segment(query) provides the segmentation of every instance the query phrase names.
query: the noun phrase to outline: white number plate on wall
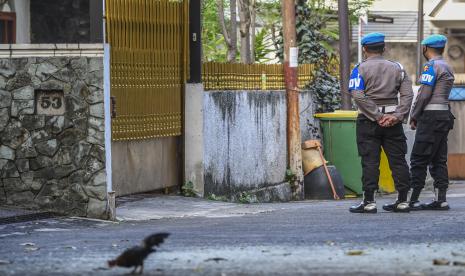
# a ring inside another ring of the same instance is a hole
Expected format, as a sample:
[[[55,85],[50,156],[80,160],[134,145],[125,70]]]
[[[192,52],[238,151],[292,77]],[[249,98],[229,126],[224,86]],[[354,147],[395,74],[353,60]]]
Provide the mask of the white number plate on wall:
[[[65,109],[64,94],[62,90],[36,90],[36,114],[47,115],[62,115],[65,113]]]

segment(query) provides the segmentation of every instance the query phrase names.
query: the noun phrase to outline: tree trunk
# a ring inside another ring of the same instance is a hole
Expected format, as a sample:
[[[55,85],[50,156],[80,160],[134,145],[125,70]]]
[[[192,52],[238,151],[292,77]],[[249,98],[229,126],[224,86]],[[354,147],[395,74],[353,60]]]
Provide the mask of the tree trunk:
[[[221,27],[222,32],[227,48],[227,58],[228,62],[235,62],[236,58],[237,46],[237,23],[236,19],[237,15],[236,10],[236,0],[230,0],[230,12],[231,16],[230,21],[230,29],[227,28],[225,19],[224,10],[224,5],[223,0],[217,0],[218,14],[219,23]]]
[[[254,63],[256,58],[255,57],[255,47],[256,33],[255,35],[256,29],[256,0],[250,0],[250,9],[249,9],[251,17],[251,21],[250,36],[251,38],[250,49],[251,63]]]
[[[230,62],[234,62],[236,61],[237,49],[237,6],[236,1],[238,0],[230,0],[230,12],[231,16],[230,23],[231,43],[231,47],[228,50],[228,61]]]
[[[241,49],[240,53],[242,62],[247,64],[251,64],[250,37],[250,25],[251,21],[250,12],[250,0],[239,0],[239,9],[240,25]]]

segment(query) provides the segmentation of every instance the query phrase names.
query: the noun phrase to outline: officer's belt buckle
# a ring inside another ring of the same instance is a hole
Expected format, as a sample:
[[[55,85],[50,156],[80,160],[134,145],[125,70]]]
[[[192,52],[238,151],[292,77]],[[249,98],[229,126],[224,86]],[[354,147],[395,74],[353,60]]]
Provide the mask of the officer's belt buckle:
[[[378,111],[384,114],[394,113],[396,111],[397,107],[398,106],[392,105],[394,106],[382,106],[378,107]]]

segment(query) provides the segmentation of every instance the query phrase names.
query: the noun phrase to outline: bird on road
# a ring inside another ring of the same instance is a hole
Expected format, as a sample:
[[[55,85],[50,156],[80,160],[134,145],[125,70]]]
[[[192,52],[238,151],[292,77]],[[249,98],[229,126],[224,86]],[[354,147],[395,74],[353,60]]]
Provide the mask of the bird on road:
[[[129,267],[134,267],[134,270],[130,273],[132,274],[136,273],[136,269],[140,268],[139,274],[143,274],[144,261],[148,255],[156,251],[156,247],[163,243],[166,238],[171,234],[167,233],[156,233],[147,237],[143,240],[141,245],[130,248],[126,250],[114,260],[109,260],[108,263],[109,267],[117,266],[131,268]]]

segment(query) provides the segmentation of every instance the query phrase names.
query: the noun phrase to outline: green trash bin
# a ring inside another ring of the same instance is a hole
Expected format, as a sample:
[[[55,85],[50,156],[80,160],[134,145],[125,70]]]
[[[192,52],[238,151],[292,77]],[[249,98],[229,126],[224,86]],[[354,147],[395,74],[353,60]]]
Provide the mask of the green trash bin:
[[[315,114],[316,118],[320,119],[320,124],[322,129],[323,137],[324,155],[326,160],[335,166],[341,175],[345,186],[355,193],[360,194],[362,193],[361,179],[362,175],[361,161],[358,153],[356,141],[356,119],[358,114],[357,111],[334,111],[336,112]]]
[[[352,191],[358,194],[362,194],[362,184],[361,180],[362,174],[361,160],[358,154],[356,139],[356,120],[358,115],[358,111],[334,111],[336,112],[315,114],[316,118],[320,119],[323,135],[323,142],[325,159],[335,166],[341,175],[345,186]],[[380,163],[380,176],[379,183],[380,189],[386,192],[394,192],[394,185],[387,159],[384,152],[382,152]]]

